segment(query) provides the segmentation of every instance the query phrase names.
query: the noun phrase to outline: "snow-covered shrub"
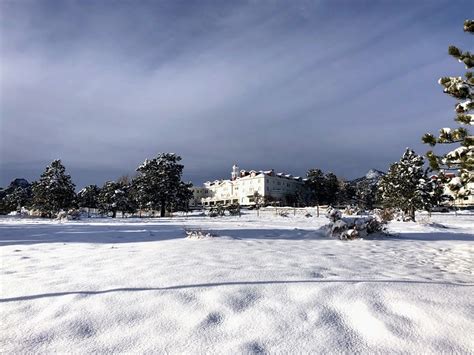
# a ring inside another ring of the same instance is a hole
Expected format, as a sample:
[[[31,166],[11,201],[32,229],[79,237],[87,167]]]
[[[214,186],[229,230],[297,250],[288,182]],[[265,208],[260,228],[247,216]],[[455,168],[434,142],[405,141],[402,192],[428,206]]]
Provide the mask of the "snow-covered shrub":
[[[230,205],[226,208],[229,213],[229,215],[233,216],[240,215],[240,206],[237,202],[236,204],[232,204]]]
[[[386,222],[385,222],[378,218],[373,216],[369,216],[368,218],[367,216],[366,229],[368,234],[377,233],[377,232],[381,232],[384,230]]]
[[[207,239],[216,237],[216,235],[208,231],[205,231],[201,229],[185,229],[186,238],[189,239]]]
[[[8,212],[8,216],[22,217],[26,217],[30,215],[30,211],[24,207],[21,207],[20,211],[13,211],[9,213]]]
[[[341,220],[338,220],[330,224],[328,229],[332,237],[338,237],[338,238],[349,228],[347,223],[345,221]]]
[[[306,213],[305,216],[307,218],[311,218],[312,216],[312,214],[310,213]]]
[[[340,239],[343,240],[351,240],[356,239],[360,237],[358,230],[354,229],[349,229],[340,234],[339,240]]]
[[[281,211],[277,214],[281,217],[288,217],[289,215],[290,214],[286,211]]]
[[[60,211],[57,215],[57,219],[60,220],[80,220],[81,218],[81,211],[77,209],[71,209],[67,211]]]
[[[342,218],[342,214],[339,210],[329,206],[326,212],[326,217],[330,219],[332,223]]]
[[[208,216],[211,217],[215,217],[224,216],[225,212],[225,210],[223,206],[219,205],[216,206],[209,209]]]
[[[337,218],[324,228],[327,234],[331,237],[343,240],[348,240],[360,238],[363,238],[370,234],[384,231],[385,222],[383,222],[379,217],[371,215],[357,218],[339,218],[337,213],[333,213],[330,218]]]
[[[383,209],[377,209],[373,211],[374,215],[378,217],[383,223],[387,223],[393,220],[396,216],[396,210],[391,208],[385,208]]]
[[[344,209],[343,214],[345,215],[349,215],[349,216],[353,215],[357,215],[360,211],[360,209],[356,206],[348,206]]]

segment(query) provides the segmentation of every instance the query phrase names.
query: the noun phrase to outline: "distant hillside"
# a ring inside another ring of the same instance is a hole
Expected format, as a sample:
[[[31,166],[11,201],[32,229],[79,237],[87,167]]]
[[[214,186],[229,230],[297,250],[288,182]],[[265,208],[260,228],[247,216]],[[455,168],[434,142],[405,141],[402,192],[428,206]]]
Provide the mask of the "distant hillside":
[[[365,175],[365,176],[355,179],[351,181],[350,182],[351,185],[356,185],[362,182],[366,181],[371,184],[375,184],[379,181],[381,177],[385,175],[385,173],[376,169],[370,169]]]

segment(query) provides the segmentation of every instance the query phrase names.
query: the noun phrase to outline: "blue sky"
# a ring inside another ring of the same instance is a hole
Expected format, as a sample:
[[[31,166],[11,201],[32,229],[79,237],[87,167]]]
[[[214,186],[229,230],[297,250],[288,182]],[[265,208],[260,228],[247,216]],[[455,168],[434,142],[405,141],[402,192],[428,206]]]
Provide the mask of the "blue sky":
[[[160,1],[87,1],[0,1],[1,70],[0,87],[0,186],[17,177],[35,180],[51,160],[61,158],[79,187],[133,173],[142,161],[161,152],[176,152],[183,157],[186,179],[198,184],[209,179],[228,177],[233,162],[246,169],[275,169],[301,175],[311,168],[317,167],[348,179],[360,176],[371,168],[386,170],[391,162],[398,160],[407,145],[422,154],[429,148],[419,142],[423,133],[454,125],[453,100],[443,94],[437,81],[440,76],[462,74],[465,68],[446,54],[450,43],[472,51],[473,38],[462,31],[463,20],[474,15],[470,1]]]

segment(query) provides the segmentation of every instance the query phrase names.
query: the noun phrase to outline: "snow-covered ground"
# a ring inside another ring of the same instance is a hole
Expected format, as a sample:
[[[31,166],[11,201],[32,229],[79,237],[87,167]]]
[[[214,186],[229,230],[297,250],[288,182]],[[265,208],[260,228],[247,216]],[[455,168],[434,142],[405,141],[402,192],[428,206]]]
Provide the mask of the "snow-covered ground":
[[[110,352],[210,353],[405,352],[421,353],[455,352],[468,353],[474,350],[474,215],[436,215],[431,218],[420,216],[424,223],[390,223],[391,236],[351,241],[331,240],[318,229],[329,221],[325,218],[286,217],[248,214],[241,217],[210,218],[198,216],[148,220],[97,219],[62,223],[54,221],[0,218],[1,292],[0,350],[4,353],[39,352],[105,353]],[[217,236],[209,239],[185,239],[184,228],[201,228]]]

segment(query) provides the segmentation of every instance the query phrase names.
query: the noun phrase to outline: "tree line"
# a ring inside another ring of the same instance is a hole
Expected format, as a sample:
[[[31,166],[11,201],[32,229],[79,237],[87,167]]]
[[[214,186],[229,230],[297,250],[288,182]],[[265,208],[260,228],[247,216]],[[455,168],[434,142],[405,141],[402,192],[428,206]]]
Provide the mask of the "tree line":
[[[7,189],[0,190],[0,213],[7,213],[25,207],[36,211],[38,215],[46,217],[55,217],[61,211],[65,211],[75,208],[97,209],[104,214],[111,214],[113,218],[119,212],[132,214],[138,211],[159,211],[160,216],[165,216],[167,211],[175,211],[186,210],[192,196],[191,183],[182,182],[183,165],[179,163],[182,158],[174,153],[161,153],[157,157],[147,160],[136,169],[137,175],[132,178],[125,176],[113,181],[106,181],[102,187],[95,185],[89,185],[81,189],[76,195],[74,183],[60,160],[55,160],[47,167],[38,180],[29,185],[24,179],[15,179]]]

